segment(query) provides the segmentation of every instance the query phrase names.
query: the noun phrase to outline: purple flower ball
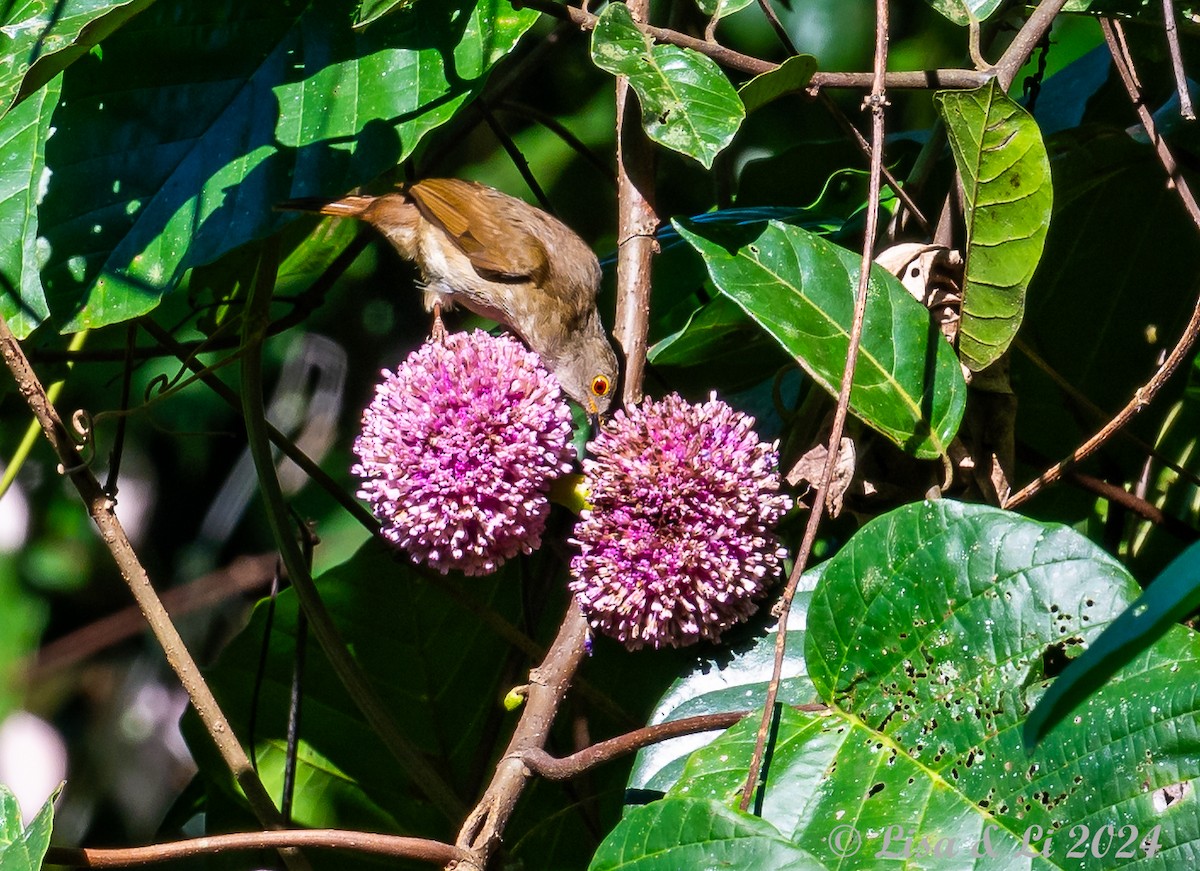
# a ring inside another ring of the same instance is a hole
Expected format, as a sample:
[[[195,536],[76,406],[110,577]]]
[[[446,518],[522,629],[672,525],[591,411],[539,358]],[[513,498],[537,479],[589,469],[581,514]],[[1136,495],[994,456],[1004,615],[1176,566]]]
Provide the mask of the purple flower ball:
[[[713,397],[703,405],[691,405],[675,394],[656,402],[646,398],[640,406],[617,412],[589,447],[592,457],[583,463],[591,507],[582,511],[572,539],[581,552],[572,559],[570,587],[592,627],[634,649],[642,647],[686,646],[702,639],[717,640],[725,629],[749,617],[757,608],[755,601],[778,575],[786,551],[770,530],[791,506],[791,499],[780,492],[777,446],[762,443],[752,428],[754,420]]]
[[[539,546],[550,507],[547,496],[552,481],[572,468],[572,418],[557,380],[541,366],[539,358],[514,339],[478,331],[448,335],[443,342],[431,341],[412,353],[393,374],[385,370],[353,448],[360,461],[351,470],[364,480],[358,495],[370,503],[386,537],[409,552],[414,562],[424,562],[444,573],[454,568],[470,575],[488,574],[516,553],[529,553]]]

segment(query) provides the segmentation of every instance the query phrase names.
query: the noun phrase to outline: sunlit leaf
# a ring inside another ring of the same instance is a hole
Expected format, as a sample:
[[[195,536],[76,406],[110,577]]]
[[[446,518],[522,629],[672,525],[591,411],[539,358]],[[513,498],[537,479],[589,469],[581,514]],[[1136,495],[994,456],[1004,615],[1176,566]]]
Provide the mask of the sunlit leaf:
[[[52,832],[54,817],[54,801],[57,797],[58,790],[46,801],[26,828],[22,828],[22,816],[16,799],[7,786],[0,784],[0,868],[4,871],[38,871],[42,866],[42,860],[48,848]]]
[[[133,17],[151,5],[154,0],[18,0],[16,4],[8,3],[0,20],[0,31],[6,38],[0,57],[0,114],[9,109],[14,101],[35,92]]]
[[[71,330],[117,322],[151,310],[189,269],[275,230],[286,218],[272,211],[274,203],[296,196],[340,194],[392,167],[481,88],[492,64],[509,51],[537,14],[490,2],[422,3],[394,12],[360,33],[351,30],[352,0],[308,4],[261,1],[202,3],[161,0],[105,42],[103,58],[89,57],[71,66],[46,159],[53,172],[40,217],[51,249],[44,275],[51,312]]]
[[[58,81],[39,91],[0,119],[0,194],[0,312],[17,338],[25,338],[49,313],[39,271],[37,204],[47,180],[44,156],[51,118],[59,97]]]
[[[973,370],[983,369],[1002,355],[1018,332],[1024,314],[1026,289],[1041,258],[1050,220],[1053,193],[1048,156],[1035,121],[993,82],[975,91],[941,92],[935,98],[943,117],[964,190],[967,231],[967,249],[959,345],[961,358]]]
[[[988,18],[1000,5],[1003,0],[925,0],[931,6],[947,18],[957,24],[965,26],[969,24],[973,18],[977,21],[982,21]]]
[[[693,50],[669,45],[657,45],[637,28],[627,7],[622,3],[612,3],[599,16],[592,38],[591,55],[597,66],[615,75],[626,75],[637,94],[647,135],[659,144],[692,157],[708,168],[721,150],[731,142],[745,116],[744,106],[727,78],[714,61]]]
[[[831,394],[838,394],[847,353],[860,265],[858,256],[798,227],[774,221],[735,227],[676,221],[680,234],[702,254],[714,284],[747,312]],[[893,276],[878,268],[872,270],[862,340],[850,400],[851,411],[904,449],[927,459],[942,455],[959,427],[967,393],[961,370],[951,347],[931,324],[930,313],[913,298]]]

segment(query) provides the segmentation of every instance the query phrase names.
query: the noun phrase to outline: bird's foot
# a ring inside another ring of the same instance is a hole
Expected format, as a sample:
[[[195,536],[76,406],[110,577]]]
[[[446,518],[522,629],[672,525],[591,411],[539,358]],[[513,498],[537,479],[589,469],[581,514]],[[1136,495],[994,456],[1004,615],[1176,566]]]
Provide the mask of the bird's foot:
[[[440,302],[435,302],[433,308],[434,317],[431,329],[431,340],[440,343],[444,344],[447,336],[447,332],[444,325],[441,315],[441,306]]]

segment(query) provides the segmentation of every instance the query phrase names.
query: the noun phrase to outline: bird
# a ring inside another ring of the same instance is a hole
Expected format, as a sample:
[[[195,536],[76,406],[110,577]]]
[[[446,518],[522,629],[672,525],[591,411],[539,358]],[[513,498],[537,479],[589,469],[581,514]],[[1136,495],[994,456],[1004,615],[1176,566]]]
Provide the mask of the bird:
[[[278,205],[280,210],[313,212],[365,221],[379,231],[405,259],[415,262],[419,269],[426,308],[435,313],[434,338],[442,329],[440,313],[459,304],[512,330],[537,354],[568,395],[594,415],[602,415],[611,405],[618,375],[617,358],[599,316],[596,299],[602,274],[598,260],[589,246],[563,222],[535,206],[478,182],[452,178],[427,178],[379,195],[353,194],[330,200],[315,198],[290,200]]]

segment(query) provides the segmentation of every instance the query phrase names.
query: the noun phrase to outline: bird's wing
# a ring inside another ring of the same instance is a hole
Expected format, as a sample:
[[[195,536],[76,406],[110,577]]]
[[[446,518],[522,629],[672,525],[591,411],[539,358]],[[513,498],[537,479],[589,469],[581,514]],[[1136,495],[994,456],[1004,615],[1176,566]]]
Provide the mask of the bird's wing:
[[[494,204],[505,196],[476,183],[455,179],[427,179],[410,185],[405,190],[425,218],[442,229],[483,276],[512,279],[533,279],[540,283],[550,266],[544,246],[531,234],[518,229],[498,215]]]

